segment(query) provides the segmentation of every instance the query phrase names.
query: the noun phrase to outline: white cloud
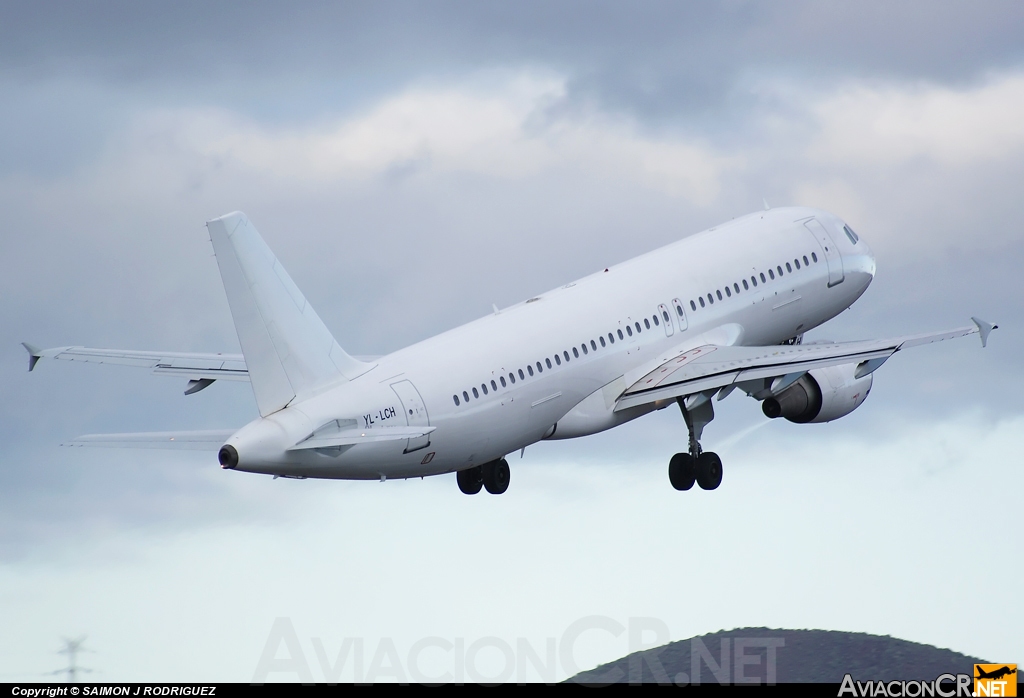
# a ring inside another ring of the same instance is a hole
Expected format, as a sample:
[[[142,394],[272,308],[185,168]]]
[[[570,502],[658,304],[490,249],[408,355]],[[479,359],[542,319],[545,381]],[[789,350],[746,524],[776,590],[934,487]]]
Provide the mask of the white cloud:
[[[1015,157],[1024,146],[1024,75],[1012,73],[992,77],[982,84],[959,89],[935,84],[873,84],[861,82],[848,83],[812,102],[811,111],[818,121],[821,132],[807,147],[811,159],[816,161],[884,165],[891,165],[919,158],[946,166],[960,166]]]
[[[479,80],[452,86],[411,88],[377,102],[359,112],[319,124],[298,127],[265,125],[235,112],[219,109],[178,109],[140,113],[122,145],[122,153],[131,157],[147,151],[158,156],[169,148],[185,159],[196,157],[239,172],[307,184],[361,181],[390,174],[430,173],[471,173],[500,178],[529,178],[546,171],[568,169],[609,178],[632,178],[651,189],[706,205],[716,197],[724,174],[743,165],[740,157],[718,153],[700,140],[644,134],[635,122],[586,109],[562,113],[548,109],[566,95],[564,78],[520,73],[482,86]],[[139,163],[138,170],[150,167],[150,163]]]

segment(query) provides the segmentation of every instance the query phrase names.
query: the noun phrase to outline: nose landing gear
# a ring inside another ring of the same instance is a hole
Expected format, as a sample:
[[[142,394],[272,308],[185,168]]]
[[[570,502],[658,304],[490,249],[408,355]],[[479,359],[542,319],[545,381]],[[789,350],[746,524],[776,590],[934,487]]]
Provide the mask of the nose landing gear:
[[[721,483],[723,475],[722,462],[718,455],[712,452],[703,452],[699,442],[703,428],[714,419],[713,407],[710,399],[713,394],[701,394],[676,398],[688,430],[689,444],[689,453],[676,453],[671,459],[669,465],[669,477],[672,485],[676,490],[685,491],[691,489],[695,482],[704,490],[715,490]]]

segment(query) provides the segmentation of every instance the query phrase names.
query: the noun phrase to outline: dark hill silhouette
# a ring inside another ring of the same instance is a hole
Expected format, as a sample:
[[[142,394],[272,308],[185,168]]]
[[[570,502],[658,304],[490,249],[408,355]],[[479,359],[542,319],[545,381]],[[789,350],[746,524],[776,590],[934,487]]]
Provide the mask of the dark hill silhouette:
[[[568,681],[588,683],[692,683],[696,657],[700,683],[733,682],[742,675],[752,682],[768,680],[769,654],[775,653],[775,683],[841,683],[845,674],[849,672],[854,680],[933,680],[943,673],[973,674],[973,664],[983,661],[949,650],[890,637],[840,631],[740,628],[691,638],[633,654],[576,675]],[[741,668],[736,662],[738,653],[746,657]],[[727,642],[723,654],[723,639]]]

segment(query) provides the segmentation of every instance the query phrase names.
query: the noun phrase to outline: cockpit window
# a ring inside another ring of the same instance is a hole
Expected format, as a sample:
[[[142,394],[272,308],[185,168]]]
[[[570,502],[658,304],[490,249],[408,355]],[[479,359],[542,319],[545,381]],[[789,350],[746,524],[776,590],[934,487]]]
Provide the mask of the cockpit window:
[[[859,240],[859,236],[847,225],[844,225],[843,228],[845,233],[852,243],[856,245]]]

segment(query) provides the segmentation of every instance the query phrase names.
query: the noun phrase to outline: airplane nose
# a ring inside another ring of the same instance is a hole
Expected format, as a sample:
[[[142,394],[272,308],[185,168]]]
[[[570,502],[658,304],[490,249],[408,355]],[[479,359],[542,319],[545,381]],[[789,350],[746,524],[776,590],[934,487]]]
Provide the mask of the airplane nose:
[[[873,278],[876,271],[876,258],[870,247],[864,242],[864,252],[863,252],[866,262],[866,272]]]
[[[859,280],[857,286],[863,291],[873,280],[876,270],[876,259],[873,252],[863,237],[848,234],[852,244],[843,255],[843,262],[847,274]]]
[[[874,254],[870,248],[865,244],[865,250],[863,254],[865,261],[865,271],[873,280],[876,270],[876,259]]]

